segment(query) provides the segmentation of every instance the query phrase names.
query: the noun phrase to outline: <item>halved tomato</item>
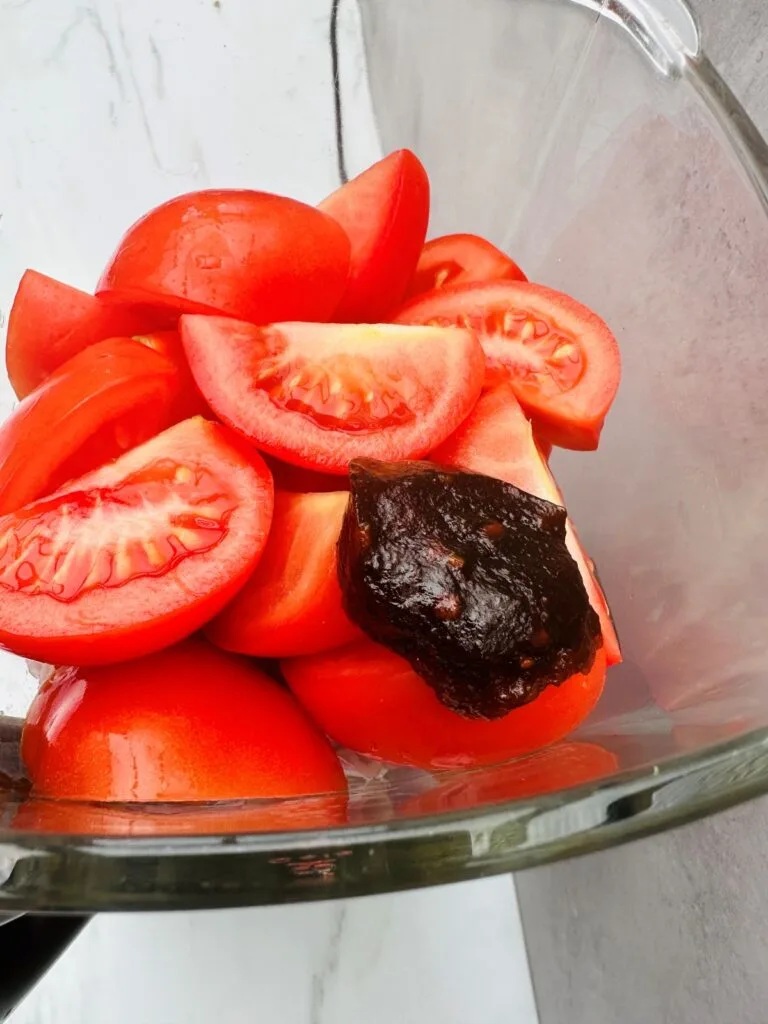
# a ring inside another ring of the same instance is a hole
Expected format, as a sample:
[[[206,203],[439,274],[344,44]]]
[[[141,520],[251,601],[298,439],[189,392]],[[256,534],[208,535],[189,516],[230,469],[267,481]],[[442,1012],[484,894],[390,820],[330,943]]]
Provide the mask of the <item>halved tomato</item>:
[[[174,414],[181,397],[181,383],[176,365],[162,355],[131,339],[112,339],[95,344],[69,359],[15,409],[0,427],[0,515],[12,512],[61,486],[66,481],[82,475],[114,459],[178,421]]]
[[[531,494],[561,506],[565,506],[562,494],[536,442],[530,421],[526,418],[510,386],[504,384],[484,394],[471,414],[452,436],[432,453],[431,458],[438,463],[465,468],[508,482]],[[570,517],[566,525],[566,542],[569,552],[579,568],[590,603],[600,619],[607,664],[612,665],[622,661],[620,645],[605,595],[595,574],[593,564],[584,551]]]
[[[485,805],[532,798],[595,782],[619,770],[619,761],[615,754],[596,744],[576,742],[562,742],[523,758],[518,759],[503,767],[454,775],[437,786],[410,799],[398,808],[400,814],[411,816],[440,814],[473,809]]]
[[[181,195],[161,205],[136,222],[126,233],[101,278],[96,292],[112,301],[151,302],[181,312],[223,313],[261,324],[283,319],[325,320],[332,314],[345,288],[349,270],[350,243],[344,231],[331,217],[294,199],[248,190],[208,190]]]
[[[297,323],[276,324],[261,328],[247,323],[216,317],[186,316],[181,319],[181,333],[191,370],[203,395],[217,416],[265,451],[288,462],[329,473],[344,474],[350,461],[360,456],[392,461],[421,457],[447,437],[470,412],[482,389],[485,361],[479,344],[471,332],[453,329]]]
[[[549,686],[536,700],[494,721],[465,718],[448,709],[404,658],[371,641],[311,656],[286,660],[280,666],[291,689],[316,722],[340,745],[378,759],[427,769],[463,767],[498,763],[533,751],[562,739],[582,722],[597,703],[603,688],[606,668],[604,654],[599,650],[589,674],[573,676],[559,687]]]
[[[342,491],[325,493],[276,493],[274,516],[269,540],[256,570],[240,593],[206,629],[208,638],[224,649],[263,658],[277,658],[314,653],[349,643],[361,637],[361,633],[349,620],[343,611],[341,589],[338,581],[336,548],[349,495]]]
[[[438,289],[494,280],[511,280],[526,281],[527,277],[516,263],[490,242],[481,237],[470,234],[451,234],[430,240],[424,246],[406,297],[410,299]]]
[[[563,447],[585,450],[596,449],[603,424],[617,391],[622,373],[617,342],[607,325],[589,309],[564,294],[537,284],[504,281],[444,289],[416,299],[399,312],[394,322],[442,326],[457,324],[477,331],[487,357],[489,383],[508,379],[524,409],[535,419],[542,436]]]
[[[329,795],[263,800],[216,801],[206,798],[206,802],[169,804],[142,804],[78,802],[41,797],[24,800],[6,825],[18,832],[41,832],[59,834],[146,838],[212,835],[216,836],[260,832],[323,830],[347,823],[347,792],[337,792]],[[312,872],[313,866],[305,862],[305,871]]]
[[[337,320],[349,322],[376,322],[387,317],[401,302],[417,264],[428,226],[430,198],[429,180],[424,167],[411,151],[401,150],[389,155],[340,188],[320,204],[319,209],[333,217],[345,230],[351,241],[351,260],[349,280],[341,302],[334,313]]]
[[[167,327],[173,318],[168,312],[134,304],[109,304],[95,297],[33,270],[27,270],[22,277],[10,312],[6,345],[6,367],[11,384],[18,398],[24,398],[62,364],[88,346],[111,337],[126,336]]]
[[[288,692],[246,660],[219,651],[197,638],[141,659],[117,665],[85,668],[59,668],[44,684],[29,709],[20,745],[36,795],[68,800],[111,802],[208,801],[297,796],[346,790],[345,774],[330,744]]]
[[[169,645],[196,631],[232,598],[254,570],[268,536],[273,504],[272,479],[262,459],[225,428],[198,418],[182,422],[109,464],[73,482],[52,495],[0,519],[0,645],[18,655],[53,664],[99,664],[134,658]]]

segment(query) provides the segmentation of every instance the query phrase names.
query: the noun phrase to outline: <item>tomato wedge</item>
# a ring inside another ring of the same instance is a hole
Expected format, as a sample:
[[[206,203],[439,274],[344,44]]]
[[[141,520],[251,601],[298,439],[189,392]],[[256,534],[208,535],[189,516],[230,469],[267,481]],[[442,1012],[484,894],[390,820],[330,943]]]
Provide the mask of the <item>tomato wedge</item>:
[[[210,410],[200,392],[190,370],[178,331],[173,331],[159,331],[146,334],[135,335],[133,340],[159,353],[174,364],[179,379],[178,390],[178,399],[174,406],[175,422],[198,415],[210,416]]]
[[[263,450],[288,462],[329,473],[344,474],[351,459],[365,456],[394,461],[423,456],[448,436],[471,411],[482,388],[485,361],[480,346],[471,331],[382,325],[323,325],[304,323],[275,324],[264,328],[223,318],[186,316],[181,319],[181,335],[193,375],[201,391],[217,416]]]
[[[289,694],[246,660],[219,651],[194,638],[143,659],[111,666],[58,669],[44,684],[30,707],[22,736],[22,750],[36,795],[68,800],[109,802],[204,801],[293,796],[346,790],[346,781],[339,761],[328,741]]]
[[[347,796],[344,791],[328,795],[285,798],[278,800],[216,801],[205,798],[205,802],[178,803],[171,808],[168,803],[135,805],[83,802],[44,798],[31,798],[21,804],[10,822],[10,827],[17,832],[147,838],[212,835],[217,836],[261,832],[323,830],[347,823]]]
[[[525,416],[509,385],[501,385],[482,396],[472,413],[453,435],[432,453],[431,458],[436,462],[464,468],[509,482],[531,494],[564,507],[563,496],[535,440],[531,424]],[[620,645],[605,595],[595,574],[593,564],[584,551],[571,519],[566,523],[566,542],[569,552],[579,568],[590,603],[600,619],[607,664],[612,665],[622,661]]]
[[[361,637],[361,633],[348,619],[343,611],[341,590],[338,582],[336,548],[349,495],[342,492],[297,494],[277,492],[271,533],[262,557],[253,575],[231,604],[207,627],[206,634],[217,645],[228,650],[260,657],[275,658],[314,653],[343,645]]]
[[[498,763],[554,743],[575,729],[595,706],[603,688],[605,676],[605,657],[600,649],[589,674],[572,677],[559,687],[549,687],[534,701],[494,721],[464,718],[441,704],[434,692],[403,658],[370,640],[337,650],[282,662],[281,668],[291,689],[316,722],[341,745],[380,760],[428,769],[466,767]]]
[[[323,201],[318,208],[332,217],[344,228],[351,241],[351,257],[350,274],[345,293],[335,313],[336,320],[350,322],[374,322],[387,318],[402,300],[417,264],[428,226],[430,195],[429,180],[423,165],[410,150],[399,150],[386,157],[343,186]]]
[[[180,312],[219,312],[259,323],[285,319],[325,320],[332,314],[345,288],[349,270],[349,240],[338,224],[324,213],[292,199],[249,190],[208,190],[181,195],[159,206],[135,223],[126,233],[101,278],[96,292],[112,301],[152,302]]]
[[[451,234],[430,240],[424,246],[406,297],[410,299],[438,289],[494,280],[508,280],[527,281],[526,276],[517,264],[490,242],[481,237],[470,234]]]
[[[276,490],[287,492],[302,493],[337,491],[344,489],[349,490],[349,478],[307,469],[284,462],[265,453],[264,458],[272,474]]]
[[[263,461],[226,429],[198,418],[184,421],[109,464],[17,512],[0,518],[0,645],[18,655],[53,664],[99,664],[134,658],[166,646],[196,631],[232,598],[253,571],[267,539],[272,514],[273,492],[271,477]]]
[[[542,436],[563,447],[590,451],[597,447],[602,427],[619,386],[621,370],[618,343],[605,323],[586,307],[562,293],[532,283],[505,281],[440,290],[416,299],[401,310],[394,322],[444,326],[455,323],[477,331],[488,361],[489,382],[508,379],[524,409],[535,418]]]
[[[18,398],[24,398],[62,364],[88,346],[111,337],[128,336],[169,326],[169,312],[131,304],[110,304],[34,270],[27,270],[22,277],[10,312],[6,345],[6,367],[11,384]]]
[[[433,815],[472,809],[482,805],[533,798],[598,781],[620,770],[617,756],[597,744],[575,742],[564,742],[515,761],[504,767],[454,776],[435,787],[408,800],[397,809],[404,816]]]
[[[64,482],[84,474],[112,460],[175,423],[174,410],[180,399],[180,379],[174,362],[131,339],[115,339],[97,343],[67,361],[21,403],[0,427],[0,515],[12,512],[61,486]]]

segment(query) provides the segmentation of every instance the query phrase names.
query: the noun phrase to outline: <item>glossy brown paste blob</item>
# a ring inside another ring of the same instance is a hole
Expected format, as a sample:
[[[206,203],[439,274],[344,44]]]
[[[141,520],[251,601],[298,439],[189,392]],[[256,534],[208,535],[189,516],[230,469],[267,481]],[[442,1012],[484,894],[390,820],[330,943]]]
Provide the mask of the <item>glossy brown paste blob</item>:
[[[347,614],[375,640],[405,657],[434,690],[443,704],[467,717],[495,719],[533,700],[549,685],[559,685],[574,674],[590,670],[600,639],[599,619],[590,606],[579,570],[565,547],[566,510],[490,477],[423,462],[385,463],[362,458],[350,464],[351,495],[339,543],[339,573]]]

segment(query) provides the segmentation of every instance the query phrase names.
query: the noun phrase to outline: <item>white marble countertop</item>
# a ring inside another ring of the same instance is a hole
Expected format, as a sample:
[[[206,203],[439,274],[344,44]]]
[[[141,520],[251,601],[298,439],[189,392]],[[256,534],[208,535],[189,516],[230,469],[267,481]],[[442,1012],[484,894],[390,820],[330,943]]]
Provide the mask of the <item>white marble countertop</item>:
[[[258,1021],[262,1024],[497,1024],[536,1024],[537,1020],[514,888],[509,876],[450,887],[342,902],[189,914],[104,915],[95,919],[18,1010],[12,1024],[230,1024]]]

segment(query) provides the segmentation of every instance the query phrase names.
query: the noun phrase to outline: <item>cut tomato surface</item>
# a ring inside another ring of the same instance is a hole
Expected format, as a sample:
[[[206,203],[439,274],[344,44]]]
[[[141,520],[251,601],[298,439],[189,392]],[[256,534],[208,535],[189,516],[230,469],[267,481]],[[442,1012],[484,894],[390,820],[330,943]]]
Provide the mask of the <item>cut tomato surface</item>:
[[[498,280],[509,280],[526,281],[526,276],[517,264],[495,246],[483,238],[472,234],[450,234],[430,240],[424,246],[406,296],[409,300],[441,288]]]
[[[97,293],[112,301],[152,302],[180,312],[221,312],[261,324],[283,319],[325,320],[331,315],[344,290],[349,272],[349,239],[334,219],[311,207],[289,198],[248,190],[209,190],[181,195],[154,209],[129,229],[100,279]]]
[[[51,493],[68,480],[78,477],[112,460],[170,426],[180,418],[174,415],[181,398],[182,383],[175,363],[131,339],[115,339],[97,343],[68,360],[18,406],[0,428],[0,515],[12,512],[42,496]]]
[[[134,304],[109,304],[86,293],[33,270],[27,270],[22,277],[9,316],[6,349],[6,367],[11,384],[18,398],[23,398],[37,387],[58,367],[88,346],[111,337],[126,336],[168,327],[173,318],[168,312]]]
[[[576,742],[562,742],[531,755],[517,759],[506,766],[454,776],[433,788],[410,799],[399,807],[400,813],[407,816],[416,816],[438,814],[475,809],[480,806],[504,803],[514,800],[526,800],[596,782],[619,771],[619,761],[616,755],[596,744]]]
[[[269,540],[254,574],[228,607],[207,627],[206,633],[213,642],[228,650],[260,657],[275,658],[314,653],[349,643],[363,636],[343,612],[341,588],[338,581],[336,548],[349,495],[344,491],[324,493],[276,493],[274,518]]]
[[[397,314],[395,322],[445,326],[453,323],[474,330],[482,342],[488,364],[488,383],[508,380],[521,404],[534,419],[543,437],[563,447],[587,450],[596,449],[604,421],[620,383],[621,367],[617,342],[607,325],[592,311],[564,294],[537,284],[505,281],[439,290],[412,301]]]
[[[197,638],[141,659],[117,665],[58,669],[44,684],[30,707],[22,735],[22,755],[29,771],[35,795],[66,800],[111,802],[204,801],[297,796],[346,790],[345,776],[331,745],[290,694],[246,660],[221,652]]]
[[[529,493],[561,506],[565,506],[563,496],[534,438],[533,429],[509,385],[503,384],[484,394],[471,414],[452,436],[432,453],[431,458],[438,463],[467,469],[508,482]],[[584,551],[570,517],[566,525],[566,542],[569,552],[579,568],[590,603],[599,617],[608,666],[622,661],[619,641],[605,595],[595,573],[593,564]]]
[[[120,661],[166,647],[197,630],[227,603],[253,572],[267,539],[273,508],[273,482],[264,461],[225,428],[197,418],[178,424],[110,464],[72,482],[54,494],[0,518],[0,646],[22,656],[54,664],[94,664]]]
[[[572,677],[559,687],[549,687],[534,701],[494,721],[464,718],[441,704],[434,692],[403,658],[370,640],[337,650],[282,662],[282,669],[289,686],[316,722],[341,745],[380,760],[427,769],[465,767],[497,763],[528,753],[560,740],[578,726],[595,706],[603,689],[606,665],[603,651],[599,650],[589,674]]]
[[[430,195],[428,175],[418,158],[409,150],[400,150],[389,155],[347,183],[322,202],[319,208],[332,217],[343,227],[351,241],[351,266],[345,293],[335,313],[335,319],[348,322],[375,322],[386,318],[402,300],[417,264],[428,226]]]
[[[217,416],[265,451],[288,462],[329,473],[346,474],[348,463],[355,457],[371,457],[392,461],[421,457],[446,438],[470,412],[482,389],[486,360],[473,333],[454,328],[288,323],[261,328],[247,323],[215,317],[186,316],[181,319],[181,333],[190,366],[200,390]]]

